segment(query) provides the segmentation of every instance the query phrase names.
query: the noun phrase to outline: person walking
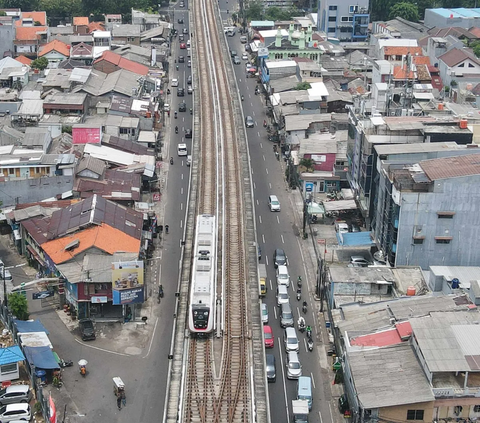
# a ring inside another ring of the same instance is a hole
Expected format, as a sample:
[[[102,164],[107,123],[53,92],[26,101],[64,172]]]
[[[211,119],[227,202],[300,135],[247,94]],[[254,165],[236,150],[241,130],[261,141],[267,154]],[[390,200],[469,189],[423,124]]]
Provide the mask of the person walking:
[[[121,400],[124,407],[126,406],[126,397],[125,390],[122,390],[121,393]]]
[[[121,409],[122,401],[122,397],[120,391],[117,395],[117,406],[120,411]]]

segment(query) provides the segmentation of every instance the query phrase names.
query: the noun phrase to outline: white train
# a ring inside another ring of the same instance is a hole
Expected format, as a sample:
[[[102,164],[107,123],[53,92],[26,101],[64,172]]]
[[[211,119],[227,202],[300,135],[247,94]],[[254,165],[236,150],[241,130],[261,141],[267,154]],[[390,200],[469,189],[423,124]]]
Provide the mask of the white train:
[[[204,214],[197,216],[197,221],[195,238],[194,243],[194,255],[189,308],[189,330],[193,333],[199,335],[211,333],[214,328],[216,296],[216,221],[213,215]]]

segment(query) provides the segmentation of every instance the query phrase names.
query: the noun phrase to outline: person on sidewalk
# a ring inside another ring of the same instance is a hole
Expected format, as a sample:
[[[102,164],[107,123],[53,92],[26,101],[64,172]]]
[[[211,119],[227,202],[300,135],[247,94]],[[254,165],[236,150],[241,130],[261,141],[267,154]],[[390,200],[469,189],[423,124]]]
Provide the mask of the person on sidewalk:
[[[120,391],[117,395],[117,406],[119,410],[121,410],[122,400],[121,394]]]
[[[121,397],[122,403],[125,408],[126,405],[126,397],[125,390],[122,390],[121,393]]]

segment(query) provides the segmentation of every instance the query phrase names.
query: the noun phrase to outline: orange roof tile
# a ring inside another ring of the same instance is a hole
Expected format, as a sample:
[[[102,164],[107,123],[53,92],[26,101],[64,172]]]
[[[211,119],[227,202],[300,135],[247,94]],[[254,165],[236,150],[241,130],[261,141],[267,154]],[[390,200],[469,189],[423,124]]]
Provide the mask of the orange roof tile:
[[[384,55],[387,56],[395,55],[399,56],[408,54],[409,53],[412,55],[418,54],[421,55],[422,53],[422,48],[420,47],[413,47],[393,46],[388,46],[384,47]]]
[[[43,26],[47,25],[47,20],[46,13],[45,11],[37,12],[34,11],[30,12],[22,12],[21,17],[22,18],[15,22],[15,25],[20,26],[21,26],[22,22],[22,19],[25,19],[32,18],[34,22],[37,21]]]
[[[41,57],[48,53],[52,51],[55,51],[65,56],[65,57],[69,57],[70,55],[70,50],[68,45],[61,41],[57,40],[53,40],[52,42],[48,43],[42,47],[40,49],[38,56]]]
[[[32,60],[26,57],[26,56],[21,55],[15,58],[15,60],[19,61],[21,63],[26,65],[30,65],[32,61]]]
[[[148,67],[125,58],[124,57],[109,50],[103,52],[103,54],[98,59],[94,61],[94,64],[99,62],[103,60],[107,61],[123,69],[125,69],[134,73],[142,75],[147,75],[149,71]]]
[[[39,35],[37,35],[38,32],[42,32],[47,31],[48,28],[45,26],[35,26],[33,27],[17,27],[16,30],[16,37],[15,39],[20,41],[30,41],[39,39]]]
[[[105,30],[105,26],[104,23],[100,22],[90,22],[92,23],[88,24],[88,32],[90,33],[97,30],[101,31]]]
[[[43,243],[41,246],[47,255],[57,264],[63,263],[71,259],[81,253],[93,247],[112,255],[117,252],[128,252],[137,253],[140,249],[140,241],[128,235],[121,231],[106,224],[91,227],[68,236],[67,236]],[[64,247],[76,240],[80,241],[78,247],[66,252]]]
[[[476,36],[480,38],[480,28],[473,27],[469,29],[469,32]]]
[[[73,25],[78,26],[83,25],[87,26],[89,25],[89,21],[88,17],[74,17],[73,20]]]
[[[394,66],[393,77],[395,79],[406,79],[406,74],[407,76],[406,70],[400,66]],[[409,76],[410,74],[409,79],[413,79],[415,76],[414,72],[412,71],[410,71]]]
[[[428,56],[413,56],[413,63],[417,65],[429,65],[431,64],[430,59]]]

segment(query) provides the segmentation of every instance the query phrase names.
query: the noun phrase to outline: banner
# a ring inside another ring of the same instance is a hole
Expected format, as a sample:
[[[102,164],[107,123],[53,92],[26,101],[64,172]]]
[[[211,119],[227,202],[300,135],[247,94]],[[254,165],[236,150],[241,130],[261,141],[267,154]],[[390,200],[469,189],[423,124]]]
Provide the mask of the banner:
[[[134,303],[140,303],[144,302],[144,296],[143,292],[144,286],[144,265],[143,261],[132,261],[128,262],[116,262],[112,263],[112,284],[113,304],[116,305]]]
[[[49,402],[49,422],[52,423],[57,423],[57,421],[56,408],[51,395],[50,393]]]

